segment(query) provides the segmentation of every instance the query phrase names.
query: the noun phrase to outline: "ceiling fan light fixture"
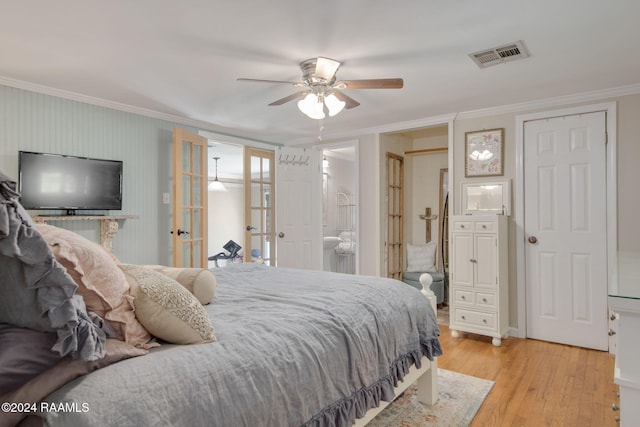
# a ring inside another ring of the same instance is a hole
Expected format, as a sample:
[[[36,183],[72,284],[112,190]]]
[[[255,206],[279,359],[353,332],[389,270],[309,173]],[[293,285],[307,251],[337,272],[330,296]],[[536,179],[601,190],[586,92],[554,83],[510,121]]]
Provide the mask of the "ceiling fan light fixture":
[[[319,120],[324,118],[325,114],[323,110],[323,103],[321,99],[317,95],[313,93],[308,93],[303,100],[298,101],[298,106],[299,110],[309,117],[313,119]]]
[[[324,102],[329,112],[329,116],[332,117],[336,115],[341,112],[344,108],[346,104],[345,102],[338,99],[334,94],[332,93],[324,98]]]

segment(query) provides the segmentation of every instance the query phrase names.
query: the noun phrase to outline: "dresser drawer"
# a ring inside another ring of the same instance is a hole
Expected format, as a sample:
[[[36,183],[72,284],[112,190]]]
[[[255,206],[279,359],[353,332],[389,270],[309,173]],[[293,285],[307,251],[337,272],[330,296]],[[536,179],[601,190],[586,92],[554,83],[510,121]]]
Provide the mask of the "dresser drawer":
[[[453,222],[453,227],[451,228],[455,231],[473,231],[473,221],[463,221],[465,220],[459,221],[457,220]]]
[[[492,221],[476,221],[475,224],[475,231],[478,232],[494,232],[496,228],[496,223]]]
[[[496,317],[495,313],[489,313],[479,312],[471,310],[462,309],[453,307],[454,313],[454,319],[455,323],[462,323],[475,326],[477,327],[481,327],[493,330],[496,328]]]
[[[494,293],[477,292],[475,296],[475,304],[480,307],[487,308],[496,309],[496,297]]]
[[[474,298],[474,296],[473,291],[464,290],[460,289],[453,289],[453,301],[456,303],[469,304],[473,304]]]

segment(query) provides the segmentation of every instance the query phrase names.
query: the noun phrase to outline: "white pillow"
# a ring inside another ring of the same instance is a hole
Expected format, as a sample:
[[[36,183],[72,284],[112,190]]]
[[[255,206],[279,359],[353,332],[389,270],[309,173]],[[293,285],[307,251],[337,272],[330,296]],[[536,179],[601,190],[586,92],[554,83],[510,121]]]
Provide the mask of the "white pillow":
[[[406,272],[436,272],[435,263],[435,257],[437,246],[436,242],[431,242],[425,245],[414,245],[407,242],[407,260],[408,264]]]

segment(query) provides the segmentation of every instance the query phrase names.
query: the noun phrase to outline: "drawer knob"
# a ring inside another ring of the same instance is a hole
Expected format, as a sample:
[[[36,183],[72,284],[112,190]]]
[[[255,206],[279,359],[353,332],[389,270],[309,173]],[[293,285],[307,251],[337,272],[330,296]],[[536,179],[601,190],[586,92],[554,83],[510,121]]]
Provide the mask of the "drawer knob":
[[[486,319],[485,319],[483,319],[483,323],[485,323],[486,325],[487,321]]]
[[[460,228],[465,228],[464,224],[462,224],[461,223]]]
[[[611,336],[612,336],[616,334],[616,332],[610,329],[609,328],[608,335]]]
[[[481,300],[485,303],[488,301],[486,300],[488,299],[484,298]]]
[[[486,229],[487,228],[486,225],[482,225],[482,228]]]
[[[477,263],[477,260],[475,259],[470,259],[470,262],[473,263]]]
[[[466,296],[462,295],[461,298],[462,300],[466,300]]]
[[[466,320],[466,317],[463,315],[461,316],[462,320]]]

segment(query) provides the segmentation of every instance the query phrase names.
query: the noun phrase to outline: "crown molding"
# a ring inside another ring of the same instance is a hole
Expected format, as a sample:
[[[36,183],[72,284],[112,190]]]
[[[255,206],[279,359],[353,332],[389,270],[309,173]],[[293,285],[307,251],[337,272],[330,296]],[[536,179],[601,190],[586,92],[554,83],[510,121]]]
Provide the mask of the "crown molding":
[[[624,86],[526,102],[448,114],[374,127],[358,129],[344,133],[326,134],[321,137],[328,140],[355,138],[364,135],[397,132],[434,126],[449,124],[456,120],[467,119],[545,109],[640,93],[640,84]],[[221,136],[262,143],[272,146],[280,144],[233,134],[223,131],[213,123],[192,119],[95,97],[10,78],[0,75],[0,85],[11,87],[102,107],[167,121],[180,125],[191,126],[203,131],[209,131]],[[318,142],[317,138],[303,138],[296,140],[290,141],[285,145]]]
[[[351,138],[356,138],[363,135],[399,132],[404,132],[433,126],[437,126],[449,124],[456,118],[456,114],[446,114],[444,115],[436,116],[408,121],[394,123],[375,127],[355,129],[349,132],[329,134],[323,134],[321,139],[332,141]],[[318,143],[317,136],[315,139],[305,138],[300,139],[292,142],[298,144]]]
[[[197,120],[144,108],[107,100],[78,93],[10,78],[4,76],[0,76],[0,85],[6,86],[74,101],[134,114],[166,121],[179,125],[190,126],[200,130],[214,132],[219,136],[221,136],[271,145],[275,145],[272,142],[255,139],[232,134],[221,131],[220,127],[208,122]]]
[[[575,94],[526,102],[506,105],[457,113],[456,120],[476,118],[497,115],[547,109],[566,106],[572,104],[578,104],[588,102],[603,100],[603,99],[636,94],[640,93],[640,84],[630,85]]]

